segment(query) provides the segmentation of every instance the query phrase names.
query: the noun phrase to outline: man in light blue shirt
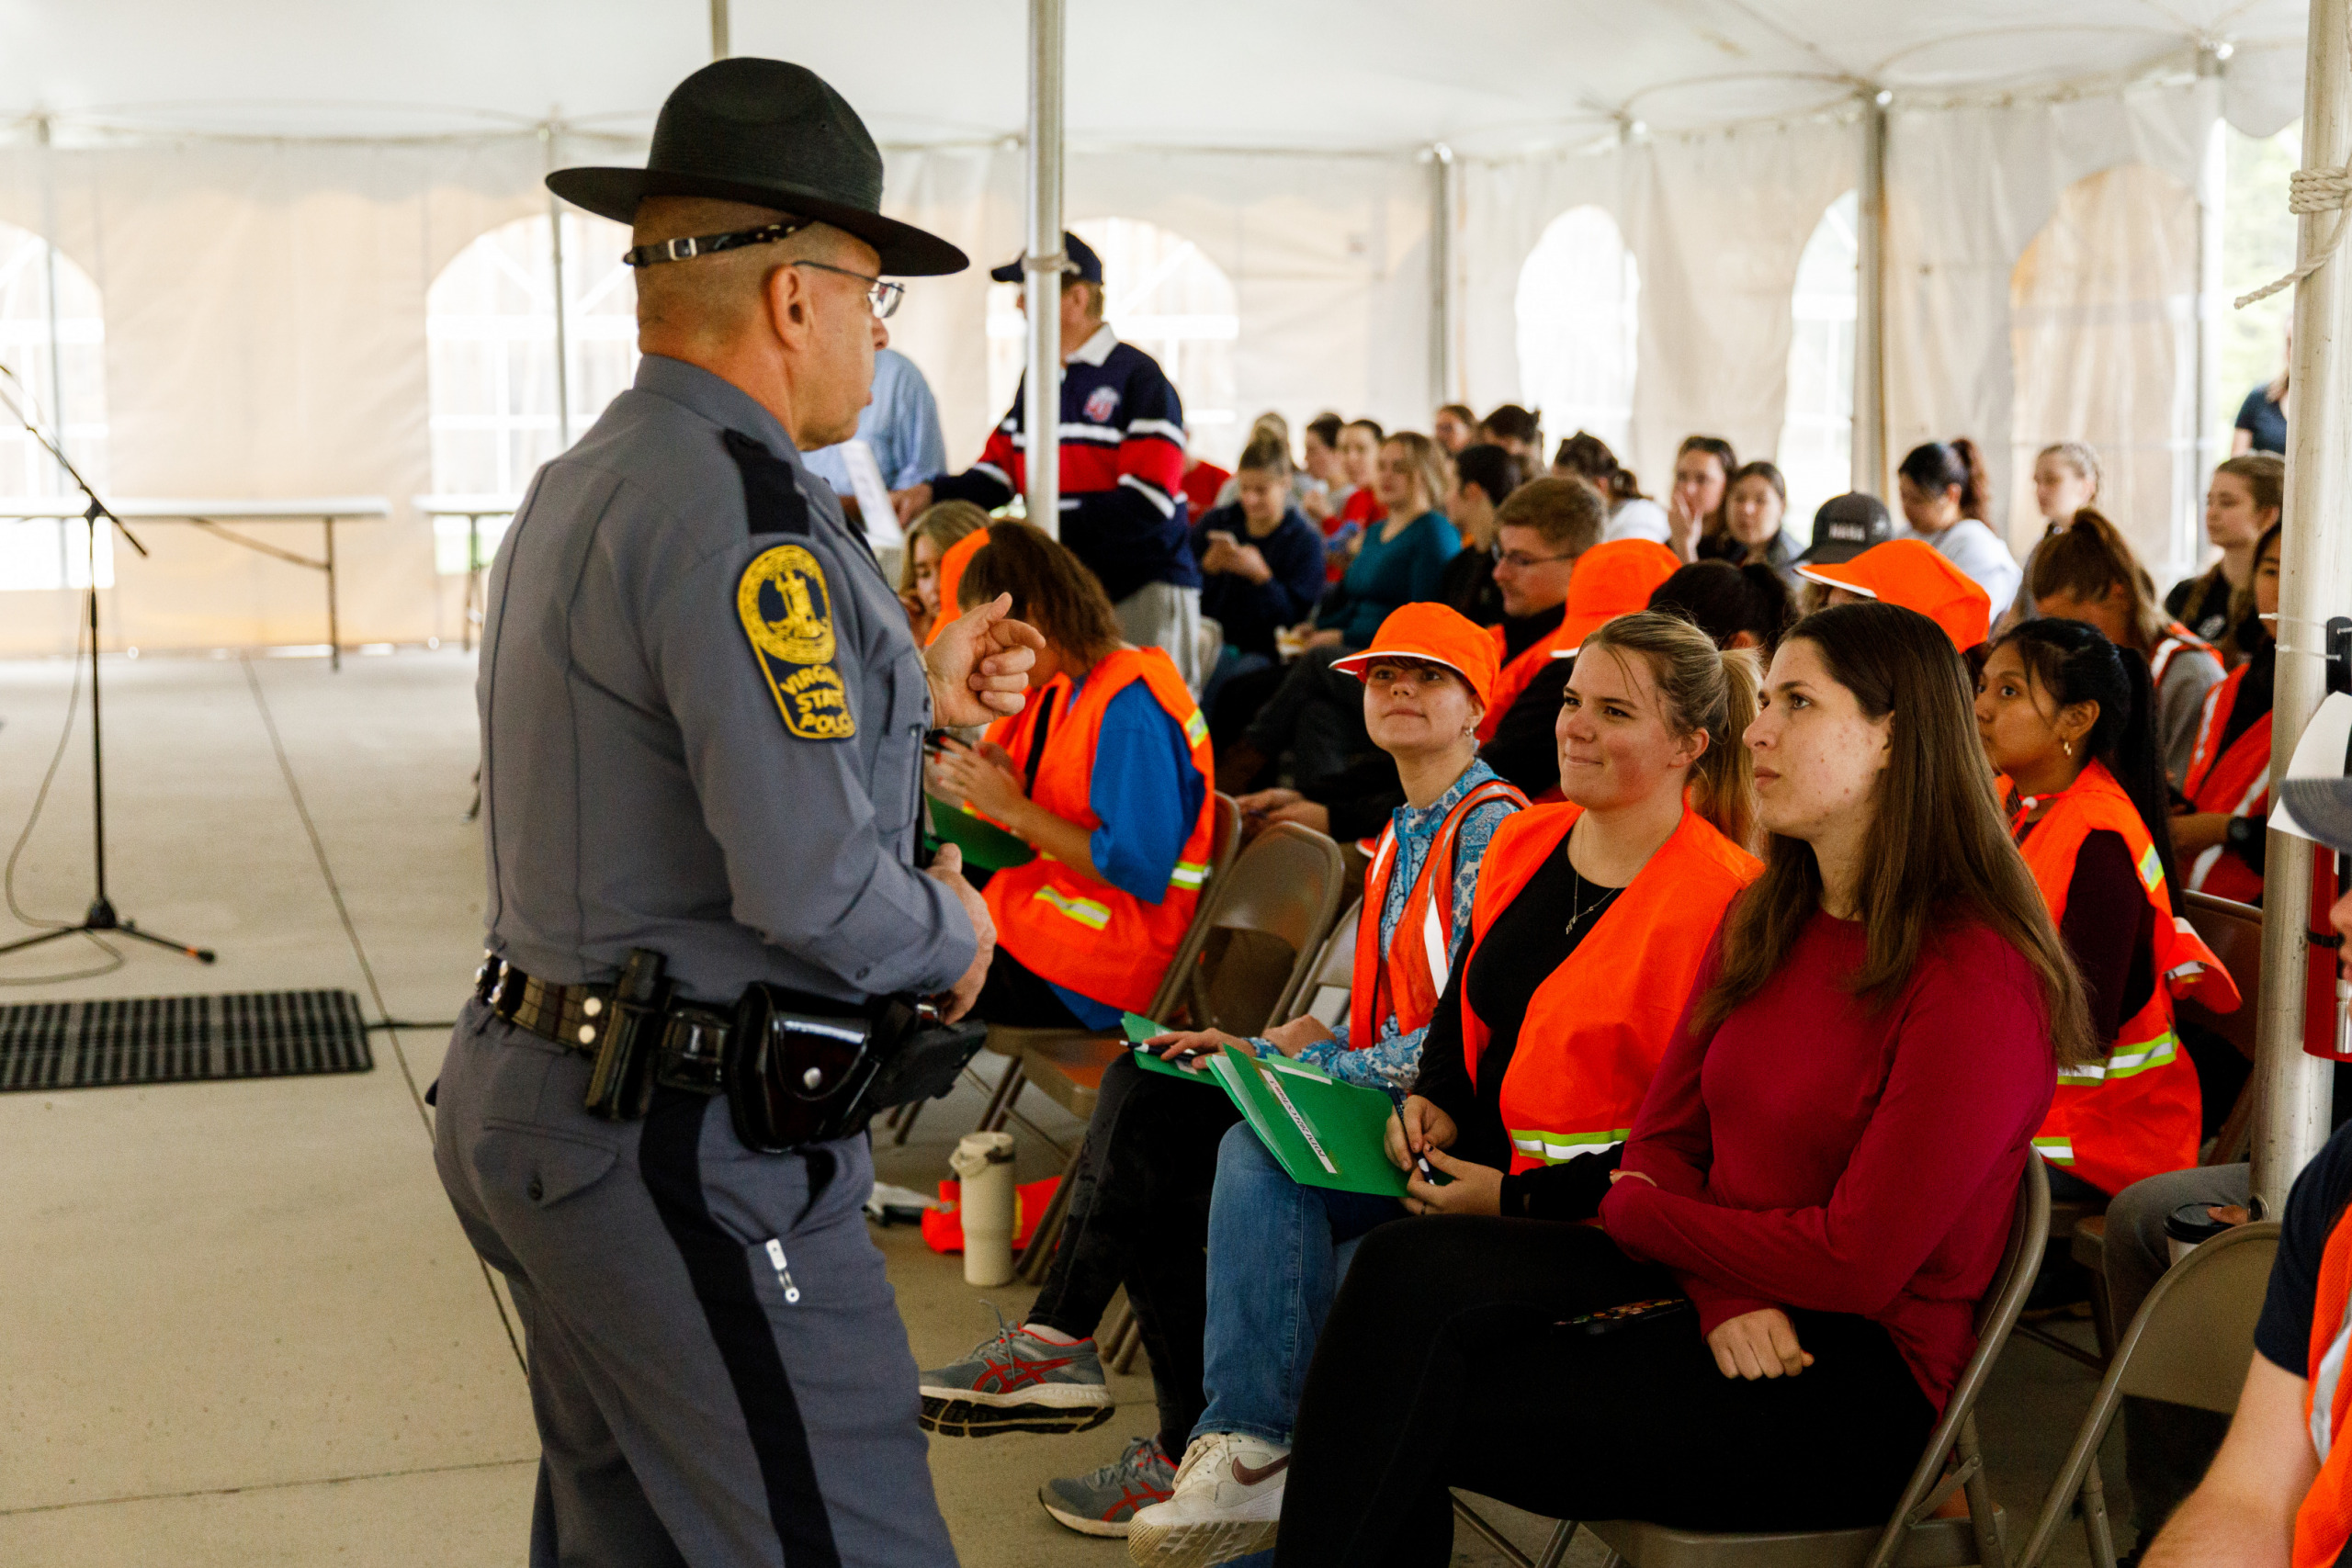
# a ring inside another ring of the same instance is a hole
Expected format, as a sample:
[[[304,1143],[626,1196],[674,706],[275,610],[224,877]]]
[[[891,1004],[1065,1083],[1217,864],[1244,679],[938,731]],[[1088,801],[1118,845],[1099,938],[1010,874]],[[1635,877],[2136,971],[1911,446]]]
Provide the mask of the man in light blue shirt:
[[[934,398],[920,368],[895,349],[876,349],[871,401],[860,415],[855,438],[871,447],[887,490],[906,489],[946,469],[946,454]],[[854,508],[854,489],[841,444],[803,454],[802,462],[808,470],[827,481],[848,507]]]

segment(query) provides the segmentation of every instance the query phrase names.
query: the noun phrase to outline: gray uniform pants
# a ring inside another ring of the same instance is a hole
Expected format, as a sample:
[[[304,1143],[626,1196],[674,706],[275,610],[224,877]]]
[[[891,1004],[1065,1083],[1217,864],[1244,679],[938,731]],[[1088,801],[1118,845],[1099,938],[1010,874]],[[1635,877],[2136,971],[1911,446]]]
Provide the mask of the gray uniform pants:
[[[1147,584],[1114,605],[1125,639],[1137,647],[1158,647],[1167,653],[1190,689],[1197,695],[1206,676],[1200,644],[1200,590],[1157,582]]]
[[[755,1155],[735,1138],[725,1100],[663,1089],[643,1121],[607,1123],[581,1109],[590,1062],[518,1030],[470,1001],[457,1026],[440,1079],[435,1148],[439,1173],[472,1245],[507,1280],[526,1334],[530,1389],[543,1450],[531,1550],[532,1568],[640,1565],[953,1565],[954,1552],[935,1503],[918,1416],[917,1370],[861,1208],[871,1183],[870,1152],[864,1137],[817,1146],[796,1157]]]

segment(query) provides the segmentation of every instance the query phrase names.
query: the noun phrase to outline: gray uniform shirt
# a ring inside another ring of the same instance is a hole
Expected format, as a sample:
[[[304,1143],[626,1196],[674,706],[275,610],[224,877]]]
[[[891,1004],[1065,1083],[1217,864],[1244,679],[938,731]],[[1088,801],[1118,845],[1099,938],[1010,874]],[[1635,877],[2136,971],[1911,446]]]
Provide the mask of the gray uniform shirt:
[[[696,366],[647,355],[633,383],[573,448],[540,469],[497,553],[489,579],[478,697],[481,723],[490,950],[528,973],[560,984],[610,979],[638,945],[662,952],[684,996],[725,1004],[761,979],[836,998],[946,990],[972,962],[976,933],[950,892],[912,867],[920,825],[922,742],[932,714],[924,667],[894,591],[826,485],[808,475],[782,425],[743,390]],[[767,505],[747,505],[745,470],[727,444],[731,430],[765,450],[749,458],[773,488]]]

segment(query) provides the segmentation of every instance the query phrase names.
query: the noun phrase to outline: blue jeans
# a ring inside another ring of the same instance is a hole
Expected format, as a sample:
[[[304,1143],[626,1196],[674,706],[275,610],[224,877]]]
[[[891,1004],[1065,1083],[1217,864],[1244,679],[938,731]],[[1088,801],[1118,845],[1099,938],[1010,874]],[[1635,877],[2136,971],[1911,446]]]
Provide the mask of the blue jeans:
[[[1207,1303],[1204,1385],[1207,1404],[1191,1437],[1238,1432],[1286,1446],[1317,1338],[1361,1236],[1405,1212],[1396,1200],[1299,1185],[1289,1177],[1245,1123],[1237,1123],[1222,1139],[1209,1222]]]

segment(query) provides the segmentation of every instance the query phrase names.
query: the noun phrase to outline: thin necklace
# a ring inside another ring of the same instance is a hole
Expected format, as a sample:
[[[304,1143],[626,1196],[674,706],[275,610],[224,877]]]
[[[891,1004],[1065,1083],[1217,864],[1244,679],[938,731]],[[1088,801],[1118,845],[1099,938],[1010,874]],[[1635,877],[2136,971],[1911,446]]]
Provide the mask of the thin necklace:
[[[1573,936],[1587,914],[1581,904],[1581,893],[1586,881],[1574,866],[1571,850],[1572,837],[1563,843],[1564,857],[1567,859],[1572,877],[1572,914],[1565,933]],[[1597,902],[1589,913],[1595,920],[1623,890],[1623,886],[1611,889]]]

